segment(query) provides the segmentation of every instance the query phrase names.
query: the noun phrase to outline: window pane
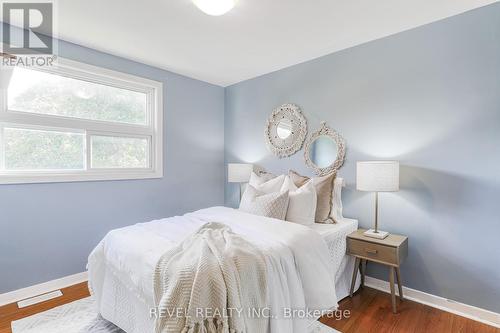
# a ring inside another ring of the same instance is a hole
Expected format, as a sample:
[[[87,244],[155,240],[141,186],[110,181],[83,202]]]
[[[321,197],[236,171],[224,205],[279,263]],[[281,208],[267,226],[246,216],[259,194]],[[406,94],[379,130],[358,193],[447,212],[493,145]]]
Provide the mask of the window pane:
[[[9,128],[4,128],[5,166],[6,170],[63,170],[84,169],[84,134],[25,129]]]
[[[37,71],[20,68],[16,68],[13,74],[8,87],[8,106],[10,110],[95,120],[137,124],[147,124],[147,94],[89,82]]]
[[[149,168],[149,147],[148,140],[144,138],[112,137],[113,136],[92,136],[91,140],[92,154],[91,163],[93,168]]]

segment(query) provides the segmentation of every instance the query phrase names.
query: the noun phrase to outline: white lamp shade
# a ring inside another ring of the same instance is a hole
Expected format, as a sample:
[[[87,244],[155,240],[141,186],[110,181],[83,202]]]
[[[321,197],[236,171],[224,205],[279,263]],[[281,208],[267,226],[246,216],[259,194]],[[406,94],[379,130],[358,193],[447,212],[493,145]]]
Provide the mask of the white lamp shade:
[[[236,0],[192,0],[198,8],[205,13],[212,16],[219,16],[224,14],[231,10],[236,4]]]
[[[384,192],[399,191],[399,161],[364,161],[362,162],[357,162],[356,188],[361,191],[380,192]]]
[[[249,181],[251,174],[253,170],[253,165],[251,164],[235,163],[229,163],[228,166],[228,182],[231,183],[244,183]]]

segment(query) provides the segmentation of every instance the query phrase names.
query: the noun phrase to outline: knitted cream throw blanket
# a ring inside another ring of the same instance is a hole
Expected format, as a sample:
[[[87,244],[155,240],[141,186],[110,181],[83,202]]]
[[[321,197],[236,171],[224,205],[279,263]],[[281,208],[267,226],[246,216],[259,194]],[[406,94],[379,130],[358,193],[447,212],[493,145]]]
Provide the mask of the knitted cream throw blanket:
[[[204,225],[199,230],[162,256],[157,264],[154,276],[154,284],[155,302],[161,315],[156,320],[156,333],[221,333],[266,332],[269,323],[267,318],[255,316],[255,310],[263,309],[268,305],[267,294],[266,259],[263,254],[254,246],[240,236],[232,232],[228,226],[212,222]]]

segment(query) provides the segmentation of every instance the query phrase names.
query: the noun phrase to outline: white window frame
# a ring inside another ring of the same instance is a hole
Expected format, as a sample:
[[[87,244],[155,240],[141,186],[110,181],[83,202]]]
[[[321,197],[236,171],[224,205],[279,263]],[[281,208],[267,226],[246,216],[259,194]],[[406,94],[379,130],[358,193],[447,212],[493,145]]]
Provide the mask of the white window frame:
[[[147,114],[146,125],[142,125],[93,120],[53,115],[38,114],[18,111],[8,109],[7,94],[7,87],[1,87],[0,94],[0,184],[38,183],[57,182],[92,181],[138,179],[159,178],[163,177],[163,83],[140,77],[82,63],[58,57],[57,66],[31,69],[100,84],[146,93],[147,97]],[[17,127],[31,129],[62,131],[70,131],[84,134],[84,170],[4,170],[3,151],[3,127]],[[148,154],[150,164],[149,168],[91,168],[91,154],[90,139],[91,135],[148,138],[150,150]]]

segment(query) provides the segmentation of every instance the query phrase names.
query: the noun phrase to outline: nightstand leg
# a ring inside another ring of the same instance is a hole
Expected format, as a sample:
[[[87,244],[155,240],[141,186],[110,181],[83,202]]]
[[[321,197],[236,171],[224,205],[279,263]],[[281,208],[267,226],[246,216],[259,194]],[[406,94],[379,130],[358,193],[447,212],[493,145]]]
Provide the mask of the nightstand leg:
[[[361,286],[364,287],[365,283],[366,266],[367,260],[363,259],[361,259]]]
[[[404,300],[403,295],[401,279],[401,274],[400,269],[398,266],[396,269],[397,284],[398,282],[399,297],[402,302]]]
[[[395,272],[394,267],[391,266],[390,268],[389,277],[390,283],[391,297],[393,313],[397,313],[396,302],[395,294],[394,275]]]
[[[355,262],[353,274],[351,285],[350,294],[350,298],[351,296],[352,298],[355,285],[357,274],[359,267],[360,263],[360,259],[356,257]]]

